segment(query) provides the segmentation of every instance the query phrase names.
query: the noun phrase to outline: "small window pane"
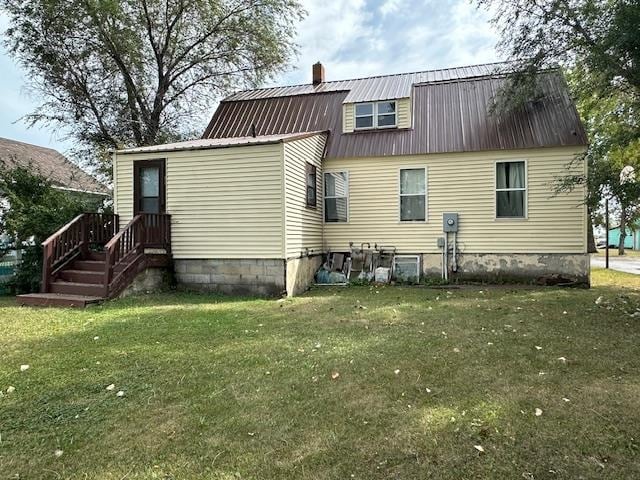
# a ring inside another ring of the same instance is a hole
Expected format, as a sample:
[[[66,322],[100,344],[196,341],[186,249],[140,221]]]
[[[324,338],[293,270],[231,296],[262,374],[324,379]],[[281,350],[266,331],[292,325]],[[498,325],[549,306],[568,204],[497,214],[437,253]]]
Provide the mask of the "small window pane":
[[[145,167],[140,169],[141,196],[146,197],[155,197],[159,196],[159,167]]]
[[[379,115],[386,114],[390,114],[395,113],[396,109],[396,103],[394,102],[380,102],[376,105],[378,105],[378,113]]]
[[[159,197],[147,197],[142,199],[141,211],[145,213],[160,213],[159,202]]]
[[[358,128],[369,128],[373,127],[373,116],[369,116],[367,117],[357,117],[356,119],[356,123],[355,127]]]
[[[337,172],[335,173],[325,173],[325,196],[331,197],[336,196],[347,196],[347,176],[346,172]]]
[[[404,196],[400,197],[401,215],[401,221],[425,221],[425,195],[417,195],[415,196]]]
[[[496,192],[497,206],[497,217],[524,217],[524,213],[525,209],[524,205],[525,199],[525,191],[521,190],[515,191],[500,191]]]
[[[325,198],[325,222],[347,222],[347,198]]]
[[[378,116],[378,126],[380,127],[391,126],[395,126],[396,122],[396,118],[395,114],[391,114],[393,115],[382,115]]]
[[[400,172],[400,194],[424,194],[426,190],[425,185],[425,169],[402,169]]]
[[[356,104],[355,108],[355,112],[356,116],[360,116],[373,115],[373,104],[369,103],[364,103],[366,104]]]
[[[525,166],[524,162],[502,162],[497,164],[497,170],[496,174],[497,186],[498,189],[520,188],[525,188]]]

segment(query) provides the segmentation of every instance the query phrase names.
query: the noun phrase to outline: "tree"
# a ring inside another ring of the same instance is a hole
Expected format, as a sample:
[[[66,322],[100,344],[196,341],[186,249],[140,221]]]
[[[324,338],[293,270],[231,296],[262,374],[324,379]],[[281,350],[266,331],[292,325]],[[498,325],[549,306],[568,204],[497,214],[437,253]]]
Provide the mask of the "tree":
[[[640,28],[640,0],[476,0],[479,6],[493,8],[495,25],[499,28],[501,36],[500,48],[514,63],[515,75],[511,76],[508,86],[502,91],[497,103],[498,108],[513,108],[536,93],[535,76],[530,73],[559,64],[568,69],[569,82],[590,139],[590,145],[587,153],[574,160],[588,162],[589,176],[572,175],[559,179],[556,190],[568,190],[587,183],[586,201],[590,212],[589,224],[597,210],[604,191],[613,192],[621,208],[621,223],[625,224],[640,202],[640,197],[635,196],[632,184],[620,189],[619,175],[622,168],[621,159],[635,165],[632,143],[640,137],[640,126],[638,122],[640,107]],[[593,232],[590,228],[590,244],[594,249]]]
[[[94,211],[100,207],[103,199],[97,196],[63,191],[52,187],[51,182],[42,176],[34,173],[35,168],[16,167],[12,169],[0,169],[0,198],[3,206],[0,215],[0,234],[4,233],[8,236],[13,247],[23,251],[22,260],[17,269],[14,285],[18,293],[26,293],[38,290],[41,277],[42,263],[42,242],[79,213]]]
[[[26,118],[29,122],[68,130],[73,139],[86,148],[103,154],[114,148],[155,144],[177,139],[202,129],[202,115],[208,113],[214,100],[236,88],[258,85],[282,71],[296,50],[293,41],[296,22],[305,15],[297,0],[0,0],[0,4],[10,17],[5,43],[10,53],[28,73],[32,89],[44,99],[39,108]]]

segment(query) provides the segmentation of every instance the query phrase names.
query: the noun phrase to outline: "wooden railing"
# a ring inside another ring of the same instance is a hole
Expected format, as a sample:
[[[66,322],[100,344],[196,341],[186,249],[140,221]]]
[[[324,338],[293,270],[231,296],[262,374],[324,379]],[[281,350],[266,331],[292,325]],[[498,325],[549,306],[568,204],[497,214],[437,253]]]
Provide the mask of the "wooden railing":
[[[132,280],[145,261],[145,248],[163,248],[168,255],[170,251],[170,214],[138,214],[105,245],[105,270],[103,287],[105,299],[115,295]]]
[[[86,213],[79,215],[43,242],[43,263],[42,292],[48,292],[52,277],[56,272],[78,256],[88,252],[91,245],[101,246],[108,242],[116,233],[118,226],[118,216],[111,214]]]

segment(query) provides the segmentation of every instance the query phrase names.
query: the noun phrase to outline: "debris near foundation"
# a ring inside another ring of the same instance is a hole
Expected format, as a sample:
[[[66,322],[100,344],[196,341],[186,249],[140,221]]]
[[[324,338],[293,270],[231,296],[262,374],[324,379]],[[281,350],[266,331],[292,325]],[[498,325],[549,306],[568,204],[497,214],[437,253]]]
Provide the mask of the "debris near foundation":
[[[536,279],[536,284],[543,286],[554,286],[571,287],[580,286],[579,282],[577,282],[573,279],[565,277],[559,274],[550,274],[541,276]]]

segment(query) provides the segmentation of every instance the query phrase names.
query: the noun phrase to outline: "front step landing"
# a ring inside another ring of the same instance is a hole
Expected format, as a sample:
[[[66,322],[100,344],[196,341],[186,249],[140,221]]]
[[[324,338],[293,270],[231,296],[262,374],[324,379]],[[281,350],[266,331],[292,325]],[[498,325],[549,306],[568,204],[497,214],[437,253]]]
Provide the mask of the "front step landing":
[[[24,306],[57,306],[78,307],[83,308],[89,305],[102,302],[105,298],[93,296],[68,294],[52,293],[33,293],[29,294],[17,295],[16,298],[18,304]]]

